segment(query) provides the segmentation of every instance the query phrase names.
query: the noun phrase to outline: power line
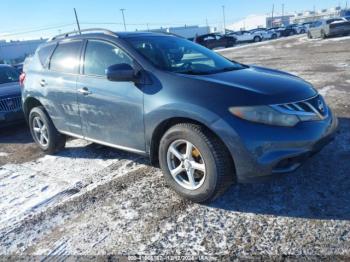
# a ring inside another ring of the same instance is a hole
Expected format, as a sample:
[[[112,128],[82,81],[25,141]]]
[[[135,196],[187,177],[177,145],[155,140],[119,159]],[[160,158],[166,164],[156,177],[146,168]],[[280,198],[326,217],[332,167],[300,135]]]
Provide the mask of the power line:
[[[14,33],[12,33],[0,34],[0,37],[6,37],[20,35],[31,33],[45,31],[49,30],[58,29],[64,27],[66,27],[74,25],[74,23],[69,23],[71,24],[65,24],[58,26],[54,26],[38,29],[31,30],[18,32]]]

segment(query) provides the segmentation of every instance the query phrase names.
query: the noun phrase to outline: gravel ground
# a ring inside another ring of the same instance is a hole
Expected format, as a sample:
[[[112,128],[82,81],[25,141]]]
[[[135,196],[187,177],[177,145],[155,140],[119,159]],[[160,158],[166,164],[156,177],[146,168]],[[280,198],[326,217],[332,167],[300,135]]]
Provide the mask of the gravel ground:
[[[260,256],[282,259],[286,256],[310,256],[314,258],[331,257],[345,258],[350,256],[350,67],[350,37],[322,40],[309,40],[300,36],[218,51],[227,57],[244,63],[261,65],[288,71],[298,75],[311,82],[325,97],[340,118],[340,128],[337,138],[295,172],[265,183],[233,186],[220,198],[210,205],[200,205],[181,199],[165,185],[160,170],[149,166],[146,158],[141,157],[78,140],[69,141],[65,150],[56,156],[43,156],[33,144],[25,127],[15,127],[0,136],[0,255],[7,255],[165,255],[198,255],[207,256],[216,255],[222,258]]]

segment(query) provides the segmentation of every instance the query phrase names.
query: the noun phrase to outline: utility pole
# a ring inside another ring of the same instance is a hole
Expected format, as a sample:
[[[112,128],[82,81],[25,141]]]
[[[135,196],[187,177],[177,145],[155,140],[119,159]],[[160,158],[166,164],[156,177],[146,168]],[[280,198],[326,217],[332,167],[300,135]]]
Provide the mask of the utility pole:
[[[80,35],[81,33],[81,31],[79,22],[76,10],[74,7],[74,11],[77,25],[79,33]]]
[[[225,10],[225,6],[224,5],[222,6],[223,12],[223,20],[224,34],[226,34],[226,25]]]
[[[313,9],[314,16],[313,17],[313,21],[316,21],[316,7],[314,4]]]
[[[124,30],[127,31],[126,26],[124,12],[126,9],[123,8],[119,10],[123,13],[122,14],[124,27]]]
[[[284,10],[285,6],[286,5],[282,4],[282,17],[284,17]]]
[[[271,20],[271,27],[273,27],[274,15],[274,3],[272,7]]]

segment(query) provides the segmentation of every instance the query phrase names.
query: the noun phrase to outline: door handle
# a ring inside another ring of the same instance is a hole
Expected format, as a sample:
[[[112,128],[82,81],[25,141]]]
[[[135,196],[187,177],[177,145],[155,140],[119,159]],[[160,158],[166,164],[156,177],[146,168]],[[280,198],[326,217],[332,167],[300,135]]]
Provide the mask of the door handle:
[[[44,87],[45,85],[46,87],[46,82],[43,78],[40,82],[40,86]]]
[[[84,95],[88,95],[93,93],[87,89],[89,88],[84,87],[82,88],[77,90],[78,92]]]

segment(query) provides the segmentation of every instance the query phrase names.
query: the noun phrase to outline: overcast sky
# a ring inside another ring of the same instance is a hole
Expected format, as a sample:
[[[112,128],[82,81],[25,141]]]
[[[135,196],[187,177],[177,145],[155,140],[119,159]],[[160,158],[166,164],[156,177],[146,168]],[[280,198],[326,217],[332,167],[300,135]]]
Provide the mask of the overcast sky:
[[[286,13],[292,13],[296,11],[313,10],[314,6],[318,9],[333,7],[340,5],[345,7],[347,0],[247,0],[54,0],[2,0],[0,8],[1,17],[0,30],[0,39],[26,39],[44,37],[49,37],[58,33],[75,29],[73,7],[77,9],[82,28],[93,27],[103,27],[118,31],[123,31],[121,8],[125,8],[125,16],[128,30],[143,30],[167,26],[198,25],[205,25],[207,20],[209,25],[216,26],[222,26],[222,5],[225,5],[226,17],[226,23],[229,24],[241,19],[248,15],[255,14],[270,14],[274,3],[276,13],[281,13],[283,3]]]

